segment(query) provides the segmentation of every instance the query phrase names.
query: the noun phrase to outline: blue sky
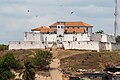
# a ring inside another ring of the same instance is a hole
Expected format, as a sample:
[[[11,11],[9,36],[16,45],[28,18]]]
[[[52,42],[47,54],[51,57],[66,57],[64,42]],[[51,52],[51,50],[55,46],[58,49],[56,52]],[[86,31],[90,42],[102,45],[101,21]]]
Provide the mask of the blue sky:
[[[81,21],[94,25],[94,32],[98,30],[104,30],[106,34],[107,33],[113,34],[114,18],[114,0],[0,0],[0,39],[0,43],[8,44],[10,40],[11,41],[23,41],[23,32],[26,31],[30,31],[30,29],[44,25],[44,26],[48,26],[53,23],[57,21]],[[118,0],[118,9],[120,14],[120,12],[120,1]],[[71,16],[70,14],[73,10],[74,12]],[[119,24],[120,24],[120,20],[119,19]],[[120,28],[118,31],[119,31],[120,34]],[[120,18],[120,16],[119,14],[119,18]],[[29,9],[29,13],[28,11]]]

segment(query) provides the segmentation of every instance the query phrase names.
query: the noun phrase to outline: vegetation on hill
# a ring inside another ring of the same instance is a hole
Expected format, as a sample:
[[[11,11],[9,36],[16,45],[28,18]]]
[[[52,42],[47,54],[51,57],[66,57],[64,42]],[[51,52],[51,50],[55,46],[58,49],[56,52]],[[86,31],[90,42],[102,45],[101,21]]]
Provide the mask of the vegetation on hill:
[[[61,67],[62,69],[66,69],[73,68],[75,70],[82,68],[83,69],[95,69],[99,71],[100,70],[101,71],[105,69],[105,67],[109,65],[109,66],[113,66],[120,65],[120,56],[119,52],[99,52],[101,53],[95,52],[91,52],[87,53],[74,55],[66,58],[61,59]]]
[[[43,51],[41,50],[37,52],[33,60],[35,66],[40,69],[46,69],[53,59],[52,53],[51,53],[48,51]]]
[[[34,67],[30,61],[26,60],[25,62],[24,60],[24,68],[22,73],[21,74],[23,79],[26,80],[35,80],[35,74]],[[23,75],[22,76],[22,74],[23,74]]]
[[[0,44],[0,50],[8,50],[8,45]]]
[[[37,71],[41,69],[43,70],[46,69],[53,59],[53,55],[49,51],[37,50],[13,50],[7,51],[9,50],[5,50],[0,52],[0,80],[7,80],[9,77],[9,79],[13,79],[15,76],[11,71],[11,69],[18,70],[23,71],[24,77],[22,78],[26,79],[25,78],[28,80],[28,77],[25,77],[27,75],[29,75],[29,78],[32,77],[33,77],[33,80],[34,80],[34,73],[36,69]],[[79,68],[86,69],[96,69],[98,71],[102,71],[107,66],[113,66],[120,65],[120,55],[119,51],[107,52],[95,52],[74,50],[56,50],[59,51],[55,53],[59,54],[57,56],[60,60],[60,67],[63,69],[70,69],[70,68],[74,70],[81,69]],[[34,67],[31,65],[34,64]]]
[[[116,38],[116,42],[119,42],[120,44],[120,36],[119,34]]]
[[[11,69],[18,72],[22,74],[21,76],[22,76],[23,80],[35,80],[35,69],[38,70],[38,66],[40,71],[40,69],[44,70],[51,62],[53,58],[52,54],[48,51],[38,50],[9,50],[11,51],[4,50],[6,51],[1,51],[0,60],[0,80],[8,80],[12,79],[13,80],[13,79],[15,76],[15,74],[11,72]],[[34,63],[34,67],[33,65]],[[22,73],[21,72],[22,70]]]
[[[100,30],[95,32],[96,33],[104,34],[104,31],[103,30]]]
[[[12,53],[8,53],[1,58],[0,59],[0,80],[9,80],[14,78],[16,76],[9,70],[14,69],[18,69],[22,68],[22,66],[15,58]]]

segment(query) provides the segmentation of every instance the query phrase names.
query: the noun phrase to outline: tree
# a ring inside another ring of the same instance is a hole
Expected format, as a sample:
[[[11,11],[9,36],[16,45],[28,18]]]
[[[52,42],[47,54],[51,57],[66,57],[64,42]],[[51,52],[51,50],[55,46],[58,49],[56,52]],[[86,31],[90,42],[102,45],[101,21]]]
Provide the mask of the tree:
[[[31,62],[27,60],[25,61],[24,62],[24,69],[22,73],[19,75],[24,74],[22,76],[23,80],[35,80],[35,75],[34,68]]]
[[[119,34],[116,38],[116,42],[120,42],[120,37]]]
[[[94,32],[97,33],[104,34],[104,31],[102,30],[98,30],[100,31]]]
[[[8,45],[0,44],[0,50],[8,50]]]
[[[0,59],[0,80],[10,80],[14,78],[16,76],[9,70],[13,69],[17,69],[20,68],[21,65],[20,64],[15,58],[12,53],[8,53],[1,58]],[[20,65],[20,66],[19,67],[19,65]]]
[[[48,52],[50,51],[45,51],[41,50],[37,52],[33,60],[34,62],[34,66],[35,64],[38,68],[42,69],[46,69],[49,64],[50,64],[53,59],[53,57],[52,53]]]

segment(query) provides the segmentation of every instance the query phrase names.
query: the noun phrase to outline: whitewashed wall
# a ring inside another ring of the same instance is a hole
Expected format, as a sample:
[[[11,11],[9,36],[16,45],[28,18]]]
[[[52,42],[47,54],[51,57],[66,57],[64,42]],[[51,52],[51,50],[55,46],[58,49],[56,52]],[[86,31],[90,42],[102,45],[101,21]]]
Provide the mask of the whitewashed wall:
[[[115,38],[114,36],[106,34],[100,34],[102,35],[101,42],[109,42],[116,43]]]
[[[43,34],[42,34],[38,32],[24,32],[24,41],[43,41]]]
[[[111,51],[111,43],[107,42],[100,42],[99,48],[100,46],[100,51]]]
[[[107,42],[116,43],[115,37],[111,35],[106,34],[107,36]]]
[[[45,46],[51,48],[55,42],[57,43],[57,47],[59,47],[59,48],[64,46],[65,49],[75,49],[90,50],[95,50],[99,51],[108,50],[112,51],[113,50],[120,50],[120,43],[116,43],[115,39],[116,38],[111,35],[103,34],[85,34],[87,33],[83,34],[64,34],[64,36],[62,37],[57,37],[57,34],[42,34],[38,32],[25,32],[24,35],[24,41],[20,42],[21,41],[13,41],[9,43],[9,49],[34,49],[45,48]],[[59,40],[61,42],[56,42]]]
[[[64,34],[63,42],[64,41],[90,41],[90,37],[89,34]]]
[[[77,41],[90,41],[90,35],[88,34],[77,34],[76,38],[77,36]]]
[[[43,40],[46,41],[47,39],[47,42],[56,42],[57,36],[57,34],[43,34]]]
[[[73,36],[76,36],[73,34],[64,34],[63,41],[73,41]]]
[[[107,42],[116,43],[115,38],[114,36],[106,34],[91,34],[91,40],[94,41]]]
[[[91,34],[91,41],[101,41],[101,37],[102,38],[101,34]]]
[[[111,49],[114,50],[120,50],[120,43],[111,43]]]
[[[43,48],[44,49],[45,48],[43,43],[39,41],[22,41],[24,42],[16,41],[11,41],[13,42],[9,42],[9,47],[10,51],[12,49],[38,49]]]
[[[99,50],[99,42],[80,42],[77,41],[75,42],[76,41],[72,42],[65,41],[67,42],[63,42],[65,50],[66,49],[74,49],[87,50],[95,50],[99,52],[100,48]]]

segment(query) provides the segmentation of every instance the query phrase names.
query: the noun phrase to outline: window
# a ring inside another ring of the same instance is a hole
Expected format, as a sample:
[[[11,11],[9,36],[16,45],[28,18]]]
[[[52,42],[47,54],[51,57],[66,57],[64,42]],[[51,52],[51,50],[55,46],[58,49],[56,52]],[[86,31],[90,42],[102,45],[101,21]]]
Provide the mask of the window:
[[[57,27],[60,28],[60,26]]]
[[[18,44],[21,44],[21,42],[18,42]]]
[[[33,43],[34,42],[31,42],[31,46]]]

